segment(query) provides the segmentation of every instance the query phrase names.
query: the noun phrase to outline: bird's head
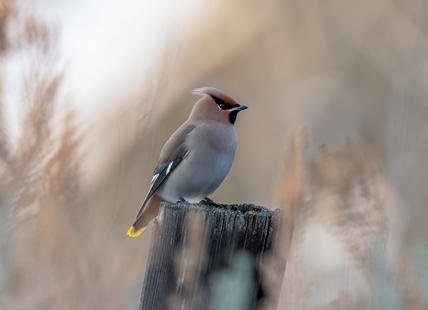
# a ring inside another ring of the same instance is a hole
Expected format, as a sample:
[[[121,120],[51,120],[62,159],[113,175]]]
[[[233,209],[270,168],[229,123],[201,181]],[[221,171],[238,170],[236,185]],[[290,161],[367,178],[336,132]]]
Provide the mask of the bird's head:
[[[247,106],[238,104],[234,99],[223,92],[213,87],[205,87],[201,88],[193,89],[192,93],[203,96],[195,105],[192,111],[191,117],[199,118],[200,117],[204,118],[208,118],[212,120],[229,123],[233,125],[236,121],[237,115],[239,112],[248,108]]]

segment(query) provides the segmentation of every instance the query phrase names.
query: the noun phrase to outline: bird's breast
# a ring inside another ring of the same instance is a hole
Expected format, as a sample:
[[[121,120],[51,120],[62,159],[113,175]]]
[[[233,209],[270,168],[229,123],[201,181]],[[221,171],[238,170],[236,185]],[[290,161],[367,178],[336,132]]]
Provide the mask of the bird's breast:
[[[160,189],[160,196],[171,201],[176,201],[180,197],[192,202],[199,201],[213,193],[217,189],[227,176],[233,164],[235,156],[237,143],[236,134],[234,128],[228,128],[212,126],[205,126],[200,130],[196,129],[190,133],[187,140],[189,153],[187,157],[183,160],[171,174]]]
[[[221,123],[216,123],[208,125],[202,126],[197,130],[193,133],[193,139],[189,139],[189,143],[195,143],[195,145],[199,145],[203,146],[211,151],[214,151],[220,153],[231,153],[235,154],[237,146],[237,138],[235,128],[231,125],[225,125]]]

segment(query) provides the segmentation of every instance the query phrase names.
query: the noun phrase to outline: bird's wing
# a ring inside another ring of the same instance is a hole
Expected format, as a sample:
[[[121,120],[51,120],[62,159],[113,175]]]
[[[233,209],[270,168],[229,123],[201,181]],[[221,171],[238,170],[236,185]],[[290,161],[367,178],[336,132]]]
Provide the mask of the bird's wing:
[[[155,169],[151,182],[151,186],[147,195],[138,213],[137,212],[136,220],[141,215],[148,201],[153,195],[159,187],[167,178],[187,155],[188,151],[186,143],[185,144],[187,135],[195,129],[195,125],[190,125],[183,124],[170,138],[165,145],[162,151],[158,164]]]

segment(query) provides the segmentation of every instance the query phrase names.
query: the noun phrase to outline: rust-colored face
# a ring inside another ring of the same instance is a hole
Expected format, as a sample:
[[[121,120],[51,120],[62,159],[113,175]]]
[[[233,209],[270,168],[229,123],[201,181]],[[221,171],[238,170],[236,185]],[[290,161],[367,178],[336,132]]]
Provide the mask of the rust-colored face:
[[[224,110],[223,109],[222,114],[226,120],[227,119],[229,118],[230,111],[228,110]]]
[[[194,90],[194,94],[199,94],[205,96],[199,101],[195,107],[198,112],[203,115],[210,115],[211,119],[215,119],[233,124],[235,123],[237,115],[240,111],[247,109],[247,107],[243,105],[238,104],[234,99],[223,92],[215,88],[211,87],[205,87]]]
[[[235,100],[228,96],[223,96],[223,98],[212,95],[211,96],[217,105],[221,110],[224,110],[222,112],[225,118],[229,120],[231,124],[234,124],[236,120],[238,112],[239,112],[248,108],[248,107],[243,105],[239,105]]]

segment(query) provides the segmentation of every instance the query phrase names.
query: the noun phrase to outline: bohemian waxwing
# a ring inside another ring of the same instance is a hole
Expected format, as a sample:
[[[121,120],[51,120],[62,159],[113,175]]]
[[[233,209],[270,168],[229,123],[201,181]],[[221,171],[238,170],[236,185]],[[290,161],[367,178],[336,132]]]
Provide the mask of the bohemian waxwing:
[[[234,126],[238,112],[247,109],[245,105],[240,105],[232,98],[216,88],[209,87],[195,89],[192,93],[203,96],[193,108],[189,117],[168,140],[162,149],[158,163],[152,177],[150,189],[136,217],[135,221],[128,231],[128,236],[135,237],[141,234],[147,225],[158,213],[161,202],[175,202],[179,201],[199,202],[204,199],[210,201],[208,197],[217,189],[227,176],[233,163],[237,147],[237,138]]]

